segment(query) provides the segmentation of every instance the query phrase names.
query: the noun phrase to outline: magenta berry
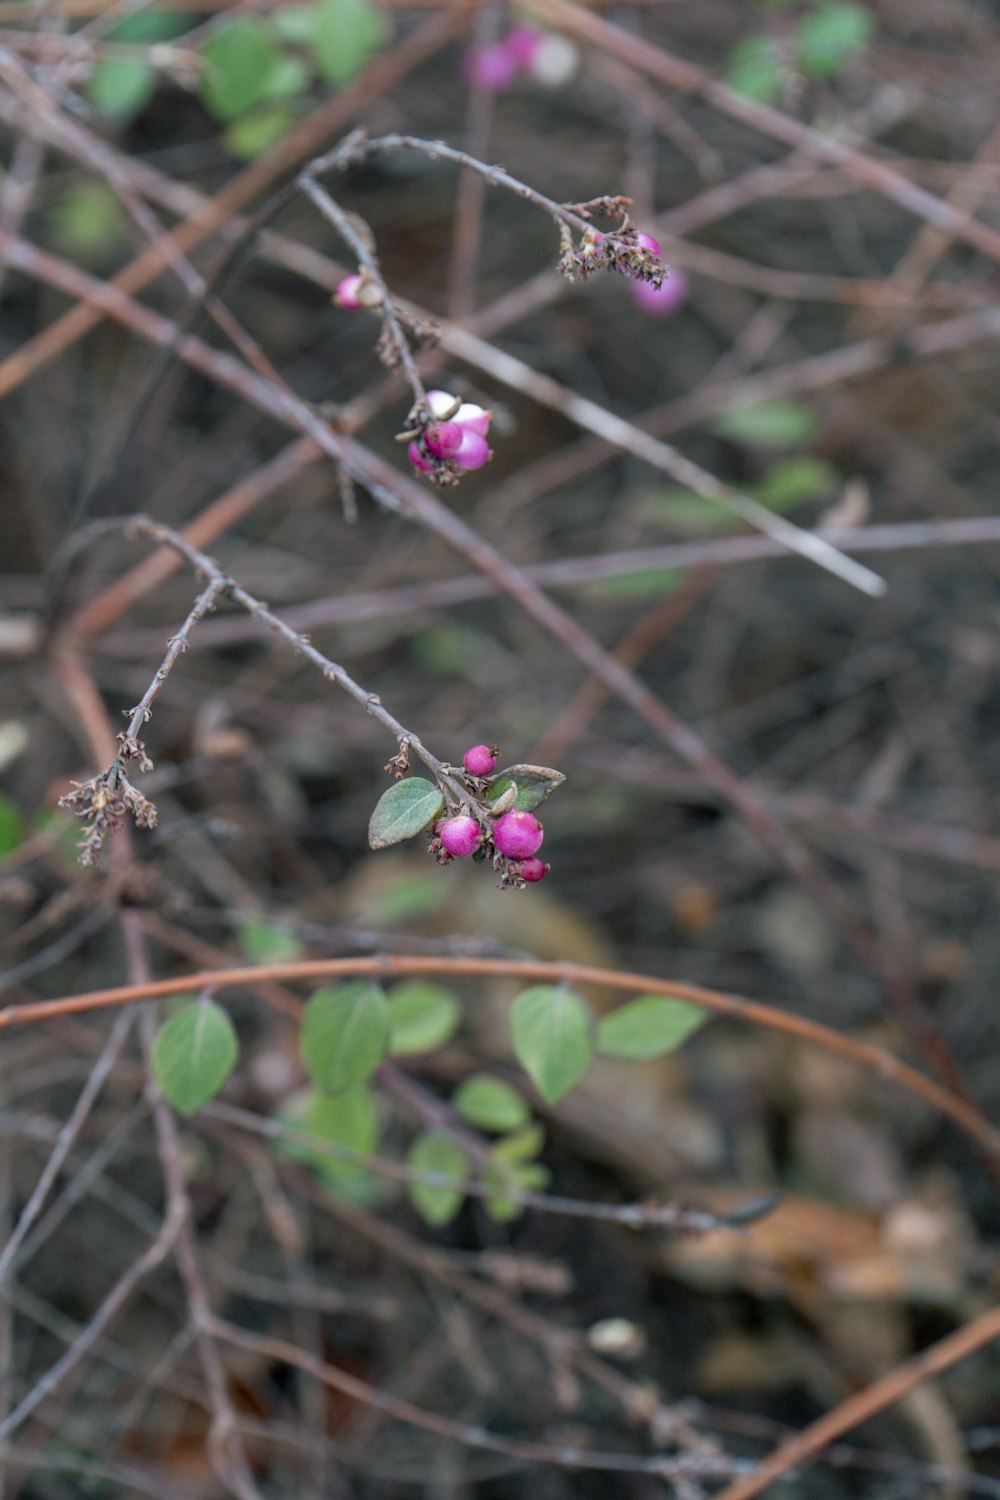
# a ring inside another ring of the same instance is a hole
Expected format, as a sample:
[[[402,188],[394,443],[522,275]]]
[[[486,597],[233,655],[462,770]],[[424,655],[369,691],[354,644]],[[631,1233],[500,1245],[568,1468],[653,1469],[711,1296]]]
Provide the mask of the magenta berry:
[[[535,857],[523,860],[519,863],[517,872],[522,879],[529,883],[535,883],[543,879],[551,867]]]
[[[464,753],[463,762],[466,771],[471,775],[479,777],[491,775],[496,766],[496,757],[491,748],[484,744],[471,747]]]
[[[660,257],[662,253],[659,243],[651,236],[643,232],[639,232],[636,237],[638,246],[652,255]]]
[[[495,846],[501,854],[511,859],[522,860],[534,855],[543,842],[543,828],[532,813],[515,809],[502,815],[495,823],[493,833]]]
[[[360,310],[364,304],[358,299],[358,292],[361,286],[362,278],[358,273],[342,278],[338,284],[333,296],[335,304],[347,310]]]
[[[439,822],[436,826],[435,831],[444,849],[454,858],[464,858],[473,854],[479,842],[480,836],[479,824],[470,815],[461,815]]]
[[[420,473],[429,474],[434,473],[433,465],[422,452],[417,442],[411,442],[408,447],[407,453],[411,463]]]
[[[647,281],[632,281],[629,288],[632,301],[642,311],[651,316],[658,317],[668,316],[678,310],[688,298],[688,284],[683,272],[677,268],[673,268],[668,278],[657,288]]]
[[[491,412],[474,403],[463,403],[454,418],[455,422],[465,429],[485,438],[488,434],[491,418]]]
[[[458,452],[464,437],[463,428],[455,421],[447,421],[433,424],[426,429],[425,440],[427,450],[434,456],[440,459],[452,458]]]
[[[500,43],[488,46],[472,48],[465,56],[462,69],[465,80],[469,87],[480,92],[497,94],[503,92],[510,86],[520,67],[518,60]]]
[[[486,438],[466,428],[459,446],[453,456],[456,463],[462,468],[469,471],[482,468],[488,461],[491,455]]]
[[[510,57],[520,66],[525,66],[530,64],[543,38],[542,32],[532,26],[521,23],[513,26],[504,37],[501,44]]]

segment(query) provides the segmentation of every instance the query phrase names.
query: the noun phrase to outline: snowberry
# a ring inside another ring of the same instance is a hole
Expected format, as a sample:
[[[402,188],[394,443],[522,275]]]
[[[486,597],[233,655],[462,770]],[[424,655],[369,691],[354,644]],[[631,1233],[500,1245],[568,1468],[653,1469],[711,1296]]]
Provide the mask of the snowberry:
[[[434,456],[441,459],[451,458],[456,454],[463,440],[464,433],[462,428],[456,421],[434,423],[426,430],[425,439],[427,450]]]
[[[523,860],[519,863],[517,872],[522,879],[529,883],[535,883],[543,879],[551,867],[535,857]]]
[[[634,304],[641,310],[651,316],[661,317],[670,315],[682,306],[688,296],[688,282],[682,271],[674,267],[667,279],[657,288],[647,281],[633,280],[630,284],[630,295]]]
[[[660,257],[662,253],[660,244],[651,236],[643,232],[639,232],[636,237],[638,246],[652,255]]]
[[[471,775],[479,777],[491,775],[496,766],[496,756],[488,746],[481,744],[472,747],[465,752],[463,762],[466,771]]]
[[[446,391],[435,389],[427,393],[427,403],[432,416],[438,419],[447,418],[448,414],[458,409],[460,404],[458,398]]]
[[[480,837],[480,828],[475,819],[467,815],[461,815],[453,818],[441,821],[435,826],[435,832],[446,852],[455,858],[463,858],[472,855],[478,845]]]
[[[503,855],[513,859],[523,860],[535,854],[543,842],[543,831],[541,825],[532,813],[515,809],[502,815],[494,824],[493,835],[496,848]]]
[[[463,403],[455,416],[454,421],[463,427],[485,438],[488,434],[491,418],[491,412],[474,403]]]
[[[460,444],[453,456],[455,462],[464,470],[477,470],[487,463],[491,455],[488,444],[485,438],[469,428],[465,428]]]
[[[578,68],[579,54],[575,45],[565,37],[548,34],[541,36],[527,64],[528,71],[538,83],[551,87],[557,87],[569,81]]]
[[[426,474],[432,474],[434,470],[432,464],[423,453],[416,442],[411,442],[408,447],[407,452],[411,464],[420,472]]]
[[[333,297],[335,304],[347,310],[360,310],[364,304],[358,299],[358,293],[363,279],[359,273],[343,277],[336,287]]]
[[[496,94],[504,92],[510,85],[521,67],[517,59],[501,42],[488,46],[471,48],[464,58],[462,72],[469,87],[480,92]]]

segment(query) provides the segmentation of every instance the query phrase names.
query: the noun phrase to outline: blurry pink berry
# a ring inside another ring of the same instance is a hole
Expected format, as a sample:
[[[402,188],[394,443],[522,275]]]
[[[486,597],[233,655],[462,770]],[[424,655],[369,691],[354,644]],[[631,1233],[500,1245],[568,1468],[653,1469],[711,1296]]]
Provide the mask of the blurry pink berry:
[[[660,257],[662,253],[660,244],[651,236],[643,232],[637,233],[637,244],[650,254]]]
[[[492,774],[496,765],[496,757],[490,747],[482,744],[471,747],[465,753],[463,759],[464,767],[469,774],[476,776],[486,776]]]
[[[444,459],[453,457],[461,445],[464,435],[463,429],[455,421],[432,424],[425,433],[425,443],[429,452],[437,458]]]
[[[335,304],[347,310],[360,310],[363,305],[358,299],[358,291],[361,285],[362,279],[361,274],[353,274],[345,277],[339,282],[333,297]]]
[[[419,472],[430,475],[434,472],[432,464],[423,453],[416,442],[411,442],[408,447],[407,453],[411,463]]]
[[[519,24],[512,27],[503,39],[501,44],[510,56],[521,66],[529,65],[544,35],[535,28],[525,24]]]
[[[648,281],[633,280],[630,284],[630,295],[635,305],[648,315],[656,317],[669,316],[680,308],[687,299],[689,289],[687,279],[679,268],[673,268],[668,278],[657,289]]]
[[[478,405],[471,403],[463,403],[454,418],[459,425],[485,438],[488,434],[492,413]]]
[[[462,70],[466,82],[470,88],[486,93],[497,94],[503,92],[510,86],[520,67],[518,60],[507,51],[503,44],[497,43],[489,46],[472,48],[467,52],[463,61]]]
[[[512,859],[522,860],[534,855],[543,842],[543,828],[532,813],[515,809],[502,815],[495,823],[493,833],[495,846],[501,854]]]
[[[463,858],[472,855],[478,845],[480,837],[479,824],[471,816],[461,815],[441,822],[436,825],[435,831],[444,849],[454,858]]]
[[[543,879],[550,869],[549,865],[543,863],[540,859],[533,857],[521,861],[518,867],[518,875],[527,882],[534,883]]]
[[[453,456],[455,462],[462,468],[469,471],[479,469],[487,463],[491,456],[487,440],[471,429],[465,429],[460,445]]]
[[[557,87],[569,81],[577,70],[579,62],[578,48],[568,39],[556,34],[542,34],[527,65],[528,71],[537,82],[550,87]]]
[[[438,419],[444,418],[453,408],[457,408],[458,404],[457,398],[449,392],[435,389],[427,393],[427,403],[432,416]]]

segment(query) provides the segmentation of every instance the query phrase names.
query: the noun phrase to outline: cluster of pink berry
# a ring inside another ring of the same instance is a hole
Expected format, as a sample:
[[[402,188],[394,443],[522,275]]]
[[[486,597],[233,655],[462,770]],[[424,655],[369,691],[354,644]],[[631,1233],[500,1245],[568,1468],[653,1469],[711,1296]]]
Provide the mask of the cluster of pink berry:
[[[476,404],[464,402],[446,391],[434,390],[427,393],[427,403],[432,419],[409,445],[407,450],[410,461],[416,470],[433,478],[436,483],[443,485],[454,483],[463,471],[482,469],[492,456],[487,439],[492,412]]]
[[[507,90],[519,74],[525,73],[538,82],[549,87],[556,87],[568,81],[578,67],[578,52],[573,43],[564,37],[544,32],[525,24],[514,25],[496,44],[470,48],[463,61],[463,74],[469,87],[484,93],[498,94]]]
[[[568,246],[560,259],[559,270],[570,280],[583,280],[597,271],[611,270],[660,289],[670,273],[662,258],[661,246],[652,236],[629,226],[606,235],[593,230],[587,231],[579,247]]]
[[[498,815],[490,819],[489,826],[484,826],[469,814],[463,813],[440,820],[434,824],[434,836],[430,848],[440,863],[471,856],[485,860],[493,850],[493,866],[502,872],[501,886],[517,886],[542,880],[550,867],[536,857],[544,836],[542,826],[532,813],[514,808],[500,811],[501,797],[498,801]],[[463,762],[470,788],[479,793],[486,792],[496,768],[498,748],[477,744],[465,752]]]

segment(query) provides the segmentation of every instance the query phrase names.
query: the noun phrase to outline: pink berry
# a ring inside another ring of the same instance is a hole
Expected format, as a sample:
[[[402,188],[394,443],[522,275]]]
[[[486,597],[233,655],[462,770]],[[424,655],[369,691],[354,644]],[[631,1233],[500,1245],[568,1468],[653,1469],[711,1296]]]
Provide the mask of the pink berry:
[[[360,310],[363,305],[358,299],[358,293],[363,278],[358,274],[353,274],[345,277],[339,282],[333,296],[335,304],[347,310]]]
[[[639,232],[636,237],[638,246],[650,254],[659,257],[662,255],[661,247],[657,241],[651,236],[643,232]]]
[[[543,37],[542,33],[531,25],[519,24],[512,27],[503,39],[502,45],[509,55],[521,66],[529,65]]]
[[[465,470],[476,470],[484,466],[491,457],[491,453],[486,438],[471,430],[465,429],[460,445],[453,456],[456,463]]]
[[[658,289],[647,281],[633,280],[630,284],[630,294],[633,302],[641,310],[650,316],[659,317],[667,316],[678,310],[686,301],[688,293],[688,282],[680,268],[674,268]]]
[[[433,465],[423,453],[416,442],[411,442],[408,447],[407,453],[411,463],[419,472],[426,474],[434,473]]]
[[[543,879],[551,867],[537,858],[533,857],[520,861],[518,868],[518,875],[527,882],[535,883]]]
[[[482,744],[471,747],[465,753],[463,759],[464,767],[469,774],[479,777],[492,774],[496,766],[496,757],[490,747]]]
[[[426,447],[431,454],[442,459],[451,458],[456,454],[463,440],[464,432],[456,421],[432,424],[427,430],[425,436]]]
[[[497,94],[505,91],[510,85],[519,70],[519,62],[501,43],[488,46],[471,48],[466,54],[462,67],[464,78],[469,87],[480,92]]]
[[[436,825],[435,831],[444,849],[454,858],[464,858],[473,854],[480,840],[480,828],[475,819],[467,815],[461,815],[441,822]]]
[[[512,859],[522,860],[535,854],[543,842],[543,828],[532,813],[515,809],[502,815],[495,823],[493,833],[495,846],[501,854]]]
[[[464,428],[485,438],[488,434],[492,413],[478,405],[471,403],[463,403],[454,417],[454,421]]]

